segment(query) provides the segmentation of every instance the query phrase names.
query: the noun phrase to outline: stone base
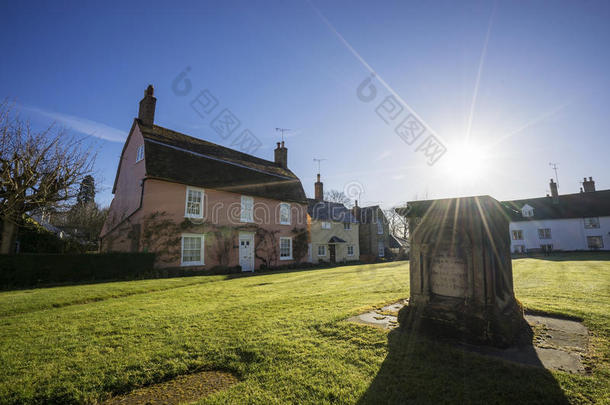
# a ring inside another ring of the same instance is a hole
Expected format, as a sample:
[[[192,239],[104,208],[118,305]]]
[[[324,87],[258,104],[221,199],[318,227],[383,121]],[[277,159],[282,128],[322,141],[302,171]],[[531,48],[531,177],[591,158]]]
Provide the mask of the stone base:
[[[519,339],[527,336],[531,339],[531,330],[524,318],[522,309],[516,301],[509,310],[502,313],[478,308],[470,308],[465,305],[460,305],[449,308],[444,304],[436,305],[431,303],[416,305],[407,305],[400,310],[398,317],[400,327],[404,328],[433,337],[458,339],[464,342],[475,344],[499,347],[507,347],[517,343]]]

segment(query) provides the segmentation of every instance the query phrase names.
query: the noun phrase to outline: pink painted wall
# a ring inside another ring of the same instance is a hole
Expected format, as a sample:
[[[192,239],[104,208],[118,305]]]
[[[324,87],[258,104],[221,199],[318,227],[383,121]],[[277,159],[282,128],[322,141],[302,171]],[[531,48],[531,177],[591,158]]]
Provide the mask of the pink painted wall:
[[[143,145],[144,141],[138,125],[134,125],[133,130],[130,135],[121,157],[118,175],[114,197],[110,205],[108,218],[103,227],[101,233],[102,237],[121,221],[136,211],[140,205],[141,194],[142,190],[142,181],[146,175],[145,166],[145,159],[136,163],[137,151],[138,147]]]
[[[275,243],[279,246],[279,237],[294,237],[293,229],[308,229],[307,216],[307,206],[303,204],[291,203],[291,224],[279,224],[279,206],[282,201],[265,198],[253,197],[254,205],[254,222],[249,224],[241,221],[241,194],[209,189],[204,189],[204,219],[190,219],[185,217],[186,193],[186,185],[154,179],[145,179],[141,208],[127,221],[104,237],[102,244],[102,251],[131,251],[133,246],[126,234],[133,224],[142,224],[153,213],[165,213],[162,217],[178,225],[186,221],[186,226],[176,236],[182,233],[201,233],[205,234],[204,266],[195,266],[208,269],[220,264],[216,257],[217,246],[210,232],[210,224],[232,228],[237,231],[234,236],[233,247],[230,251],[228,266],[235,266],[239,264],[238,233],[240,229],[255,224],[268,230],[277,231]],[[180,241],[171,247],[172,253],[171,257],[166,256],[157,262],[157,266],[162,267],[181,266]],[[274,266],[293,264],[295,260],[275,260]],[[259,268],[263,262],[259,259],[255,259],[255,269]],[[138,243],[138,250],[143,250],[142,243]],[[302,260],[307,260],[307,254]],[[241,229],[246,232],[251,230]]]
[[[186,193],[187,185],[153,179],[149,179],[145,182],[142,208],[132,220],[139,221],[156,212],[166,212],[166,217],[176,223],[182,223],[186,219],[192,227],[184,229],[183,233],[206,233],[205,244],[205,268],[210,268],[219,264],[215,258],[215,246],[211,243],[213,238],[208,238],[206,232],[201,231],[200,224],[206,229],[205,224],[212,224],[234,228],[247,227],[248,224],[240,221],[241,213],[241,194],[209,189],[204,189],[204,219],[191,219],[185,218]],[[253,197],[254,205],[254,224],[269,230],[277,231],[276,242],[279,246],[279,237],[293,237],[293,228],[307,228],[307,209],[305,204],[291,203],[291,225],[279,224],[279,205],[282,201],[265,198]],[[236,234],[229,258],[229,266],[234,266],[239,264],[237,235]],[[166,265],[172,266],[180,266],[180,255]],[[294,263],[290,260],[277,260],[275,266]],[[255,268],[259,268],[263,261],[255,259]]]

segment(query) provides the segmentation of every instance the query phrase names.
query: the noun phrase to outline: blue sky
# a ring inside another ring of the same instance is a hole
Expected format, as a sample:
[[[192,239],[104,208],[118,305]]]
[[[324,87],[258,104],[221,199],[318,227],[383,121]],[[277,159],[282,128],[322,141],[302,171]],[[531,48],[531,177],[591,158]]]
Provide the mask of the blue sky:
[[[357,189],[364,204],[379,203],[389,206],[413,199],[488,194],[500,200],[544,196],[553,173],[548,162],[558,162],[560,193],[577,192],[583,176],[593,176],[599,189],[610,188],[608,153],[610,146],[606,119],[610,105],[610,3],[604,1],[570,2],[401,2],[288,1],[280,2],[185,2],[178,5],[150,2],[4,2],[0,9],[0,95],[16,102],[21,114],[39,128],[55,121],[79,136],[88,135],[99,152],[97,162],[98,202],[108,205],[119,154],[147,84],[154,84],[157,99],[156,124],[230,147],[231,139],[224,140],[209,127],[210,119],[202,119],[188,104],[200,90],[208,89],[224,108],[229,108],[263,143],[255,155],[272,160],[274,144],[279,138],[276,127],[292,128],[286,139],[290,168],[301,178],[307,194],[312,197],[317,168],[312,158],[323,158],[322,174],[326,189]],[[416,143],[408,146],[376,112],[378,104],[391,93],[419,118],[448,150],[432,167]],[[357,88],[373,71],[379,97],[368,104],[357,97]],[[189,66],[190,95],[181,96],[172,91],[172,81]]]

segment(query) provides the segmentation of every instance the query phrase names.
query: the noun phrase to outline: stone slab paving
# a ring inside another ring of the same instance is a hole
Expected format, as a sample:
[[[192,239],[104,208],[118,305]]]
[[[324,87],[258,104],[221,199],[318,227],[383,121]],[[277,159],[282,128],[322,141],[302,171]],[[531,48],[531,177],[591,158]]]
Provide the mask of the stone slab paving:
[[[581,323],[576,321],[537,315],[526,315],[525,319],[535,331],[533,346],[517,346],[506,349],[498,349],[493,347],[464,344],[457,344],[458,347],[464,350],[522,364],[573,373],[585,374],[586,370],[583,364],[583,359],[586,354],[588,341],[588,329]],[[348,321],[369,325],[389,330],[399,327],[396,314],[404,305],[408,304],[408,300],[402,300],[393,304],[349,318]]]

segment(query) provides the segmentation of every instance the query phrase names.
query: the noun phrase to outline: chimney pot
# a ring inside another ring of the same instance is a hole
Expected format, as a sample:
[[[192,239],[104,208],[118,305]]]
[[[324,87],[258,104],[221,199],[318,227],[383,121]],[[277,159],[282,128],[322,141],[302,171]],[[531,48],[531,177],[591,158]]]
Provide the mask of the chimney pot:
[[[324,197],[323,188],[323,184],[320,180],[320,175],[318,172],[317,177],[317,181],[314,185],[314,190],[315,194],[314,198],[318,201],[323,201]]]
[[[557,182],[556,184],[552,178],[550,180],[550,185],[551,195],[553,198],[557,198],[558,196],[558,187]]]
[[[138,118],[144,125],[151,126],[154,124],[154,119],[156,103],[156,99],[154,96],[154,88],[151,84],[145,90],[143,99],[140,102],[139,107]]]
[[[592,192],[596,191],[595,188],[595,183],[592,178],[593,177],[589,177],[589,179],[587,182],[586,177],[583,182],[583,186],[584,192]]]
[[[358,205],[358,201],[356,199],[354,207],[352,207],[352,213],[353,215],[359,223],[361,220],[361,209]]]
[[[284,142],[277,142],[277,147],[274,152],[275,163],[280,165],[281,167],[286,168],[287,168],[287,148],[284,147]]]

